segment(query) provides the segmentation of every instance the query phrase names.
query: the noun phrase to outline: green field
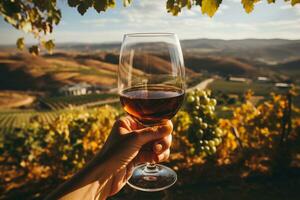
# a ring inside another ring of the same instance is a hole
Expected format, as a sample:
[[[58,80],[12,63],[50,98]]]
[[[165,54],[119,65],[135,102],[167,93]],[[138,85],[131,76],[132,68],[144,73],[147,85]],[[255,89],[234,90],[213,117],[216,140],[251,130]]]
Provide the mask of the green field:
[[[248,90],[250,89],[253,91],[255,95],[262,96],[266,96],[270,94],[270,92],[282,93],[284,90],[279,89],[275,87],[273,83],[264,83],[252,82],[248,83],[246,82],[237,82],[229,81],[218,79],[211,83],[208,87],[214,92],[221,92],[225,94],[235,94],[240,95],[244,93]]]

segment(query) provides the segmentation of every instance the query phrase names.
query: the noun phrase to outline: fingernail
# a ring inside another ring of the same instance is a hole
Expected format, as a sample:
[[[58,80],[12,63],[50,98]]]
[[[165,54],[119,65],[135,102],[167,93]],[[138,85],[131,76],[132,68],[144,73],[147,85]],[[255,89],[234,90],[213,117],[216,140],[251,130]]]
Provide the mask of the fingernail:
[[[163,160],[165,155],[163,154],[161,154],[157,156],[158,160],[158,162],[162,161]]]
[[[167,125],[163,125],[158,127],[158,131],[161,132],[166,131],[168,129]]]
[[[154,149],[155,154],[156,153],[160,153],[162,149],[162,145],[160,144],[155,144]]]

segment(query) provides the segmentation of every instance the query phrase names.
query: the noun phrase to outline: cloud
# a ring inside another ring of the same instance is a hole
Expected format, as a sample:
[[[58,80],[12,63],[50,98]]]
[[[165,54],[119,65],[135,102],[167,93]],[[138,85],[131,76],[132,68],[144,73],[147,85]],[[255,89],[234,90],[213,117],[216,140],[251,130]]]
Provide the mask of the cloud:
[[[282,2],[278,2],[269,6],[265,0],[262,4],[256,7],[255,11],[248,15],[243,10],[239,0],[233,0],[223,1],[218,10],[216,15],[212,18],[202,14],[199,6],[195,6],[189,10],[184,8],[180,14],[176,17],[167,12],[165,6],[165,1],[160,0],[146,1],[148,0],[139,1],[135,0],[127,8],[118,7],[99,16],[98,14],[94,15],[91,12],[84,16],[73,17],[63,17],[64,22],[55,27],[53,37],[58,42],[104,42],[121,41],[124,33],[141,32],[176,32],[181,39],[198,38],[238,39],[249,38],[277,38],[300,39],[300,18],[300,4],[293,7],[288,3]],[[16,31],[6,24],[1,24],[0,35],[1,43],[15,43],[16,38],[22,36],[21,32]],[[31,41],[35,42],[35,40],[26,37],[26,41]],[[68,10],[68,12],[76,12],[73,10]]]
[[[105,35],[109,35],[108,40],[117,40],[121,38],[124,33],[141,32],[174,32],[178,34],[180,38],[199,38],[203,37],[208,38],[233,39],[254,38],[272,38],[277,37],[298,39],[299,37],[296,33],[300,31],[300,21],[297,19],[285,19],[284,17],[280,20],[268,19],[267,17],[260,19],[254,15],[245,15],[245,18],[254,18],[254,20],[247,20],[239,19],[241,15],[241,12],[236,12],[240,7],[231,7],[232,5],[225,2],[221,4],[217,12],[217,15],[212,18],[205,15],[202,15],[199,6],[194,6],[191,10],[185,9],[176,17],[167,12],[162,1],[133,1],[132,5],[126,8],[120,9],[117,14],[111,15],[107,18],[95,19],[81,20],[82,24],[94,25],[100,29],[94,33],[84,33],[89,35],[88,41],[96,41],[100,38],[106,38]],[[271,8],[266,4],[264,9],[270,9],[273,13],[273,17],[275,11],[284,9],[280,7],[275,8]],[[118,27],[118,28],[114,30],[106,28],[114,25]],[[240,0],[230,0],[232,1],[240,3]],[[230,12],[234,16],[228,16]]]
[[[96,26],[103,26],[101,27],[107,26],[113,24],[117,24],[122,23],[122,20],[118,18],[102,18],[98,19],[91,19],[81,20],[80,23],[85,24]]]
[[[290,12],[294,12],[297,16],[300,16],[300,5],[298,4],[297,4],[293,6],[290,4],[286,4],[281,6],[280,7],[281,10],[285,10]]]

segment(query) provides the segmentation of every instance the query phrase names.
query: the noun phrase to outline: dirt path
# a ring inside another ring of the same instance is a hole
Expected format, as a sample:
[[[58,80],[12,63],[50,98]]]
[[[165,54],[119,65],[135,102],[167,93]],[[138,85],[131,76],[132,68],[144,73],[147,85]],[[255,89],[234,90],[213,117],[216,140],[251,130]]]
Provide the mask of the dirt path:
[[[210,79],[206,79],[195,86],[193,87],[188,88],[187,91],[188,92],[189,92],[195,89],[203,90],[204,89],[208,86],[208,84],[212,83],[214,80],[213,78],[208,78]]]

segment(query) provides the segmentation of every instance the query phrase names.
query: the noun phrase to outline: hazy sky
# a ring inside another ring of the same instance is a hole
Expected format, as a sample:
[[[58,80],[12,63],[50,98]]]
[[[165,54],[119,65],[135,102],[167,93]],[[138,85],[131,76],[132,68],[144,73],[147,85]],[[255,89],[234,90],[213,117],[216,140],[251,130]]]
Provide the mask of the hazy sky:
[[[48,37],[54,38],[56,42],[102,42],[121,41],[123,33],[138,32],[174,32],[178,34],[180,39],[199,38],[233,39],[254,38],[275,38],[300,39],[300,6],[292,7],[289,3],[282,0],[277,0],[276,4],[267,4],[265,0],[263,2],[256,4],[254,11],[250,14],[245,13],[241,4],[241,0],[224,0],[216,14],[213,18],[201,14],[200,7],[195,7],[191,10],[183,9],[182,13],[175,17],[168,13],[165,8],[165,0],[134,0],[129,7],[123,8],[121,0],[117,0],[117,6],[104,13],[99,14],[91,8],[83,17],[78,13],[76,9],[68,7],[66,0],[58,0],[63,15],[61,23],[55,29],[53,34]],[[14,29],[1,18],[0,23],[0,44],[10,44],[15,43],[17,37],[25,36],[27,42],[33,42],[32,37]]]

